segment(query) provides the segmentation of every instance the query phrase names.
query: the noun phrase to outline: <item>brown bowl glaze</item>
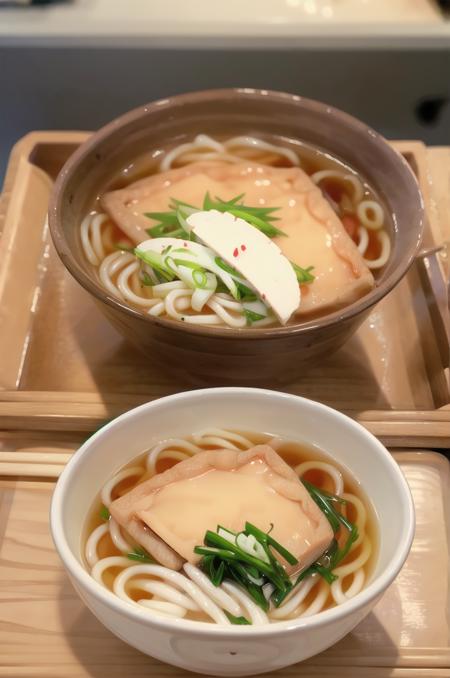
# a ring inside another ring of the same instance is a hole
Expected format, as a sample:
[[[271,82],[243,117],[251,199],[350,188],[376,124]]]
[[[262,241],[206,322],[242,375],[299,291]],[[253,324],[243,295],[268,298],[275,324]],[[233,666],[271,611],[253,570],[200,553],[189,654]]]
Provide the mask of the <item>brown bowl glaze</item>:
[[[146,354],[149,360],[157,362],[180,377],[201,384],[273,384],[287,382],[299,376],[312,364],[341,346],[358,327],[373,306],[399,282],[413,261],[421,240],[424,216],[422,199],[416,180],[406,161],[376,132],[354,118],[327,105],[290,94],[250,89],[228,89],[186,94],[148,104],[123,115],[98,131],[75,152],[62,169],[54,187],[49,210],[50,229],[56,249],[66,267],[77,280],[98,301],[98,306],[120,333]],[[234,329],[182,324],[177,321],[145,315],[109,295],[91,274],[82,253],[78,227],[96,195],[119,170],[129,164],[147,148],[152,149],[178,142],[202,132],[213,135],[225,132],[232,134],[274,134],[301,140],[328,152],[353,167],[375,189],[389,210],[393,224],[391,257],[374,289],[358,301],[338,311],[316,319],[280,328]]]

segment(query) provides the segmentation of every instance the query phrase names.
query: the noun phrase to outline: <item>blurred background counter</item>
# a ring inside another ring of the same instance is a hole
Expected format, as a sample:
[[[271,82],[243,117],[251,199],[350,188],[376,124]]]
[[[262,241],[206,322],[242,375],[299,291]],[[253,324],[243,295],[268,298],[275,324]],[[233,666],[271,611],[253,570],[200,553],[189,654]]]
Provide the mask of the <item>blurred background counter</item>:
[[[0,6],[0,177],[13,142],[31,129],[94,129],[130,108],[153,99],[191,90],[234,86],[284,90],[326,101],[358,116],[391,138],[420,138],[431,144],[450,143],[450,22],[442,6],[432,0],[221,0],[75,0],[28,7]]]

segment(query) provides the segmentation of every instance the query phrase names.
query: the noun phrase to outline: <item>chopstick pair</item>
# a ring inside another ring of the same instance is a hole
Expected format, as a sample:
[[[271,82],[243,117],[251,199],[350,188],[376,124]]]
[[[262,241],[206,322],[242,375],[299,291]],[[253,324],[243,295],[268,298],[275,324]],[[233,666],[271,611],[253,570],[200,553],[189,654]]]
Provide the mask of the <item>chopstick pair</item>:
[[[0,451],[0,477],[33,477],[58,478],[71,456],[69,453],[43,453],[31,452],[9,451]]]

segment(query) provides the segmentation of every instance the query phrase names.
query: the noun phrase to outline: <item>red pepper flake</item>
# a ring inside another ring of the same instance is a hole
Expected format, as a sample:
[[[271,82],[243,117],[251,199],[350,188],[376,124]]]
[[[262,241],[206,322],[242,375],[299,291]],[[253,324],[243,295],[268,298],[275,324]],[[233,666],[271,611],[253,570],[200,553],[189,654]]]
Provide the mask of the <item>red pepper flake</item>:
[[[238,256],[239,252],[237,247],[236,247],[233,252],[233,256],[236,257]]]
[[[188,243],[184,242],[184,247],[187,248],[187,244]]]
[[[241,245],[241,249],[243,252],[246,251],[246,246],[247,245],[243,244]]]
[[[261,295],[263,297],[261,298],[265,300],[266,299],[266,295],[264,293]]]

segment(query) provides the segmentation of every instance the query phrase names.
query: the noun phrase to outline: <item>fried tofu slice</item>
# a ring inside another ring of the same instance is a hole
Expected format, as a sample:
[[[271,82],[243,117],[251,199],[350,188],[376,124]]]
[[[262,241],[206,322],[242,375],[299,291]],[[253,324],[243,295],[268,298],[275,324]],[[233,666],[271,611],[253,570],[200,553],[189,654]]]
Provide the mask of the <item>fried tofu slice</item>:
[[[273,238],[284,255],[303,268],[313,266],[314,282],[301,287],[302,293],[297,315],[305,316],[334,311],[357,300],[373,288],[374,278],[355,244],[347,233],[341,221],[316,185],[301,168],[279,168],[248,162],[232,164],[213,162],[197,162],[139,180],[122,189],[105,193],[101,200],[102,207],[132,241],[137,244],[149,238],[146,230],[158,222],[146,217],[145,213],[167,211],[172,197],[201,208],[206,192],[225,200],[244,194],[245,205],[277,207],[276,215],[279,219],[275,225],[287,235]]]
[[[194,546],[202,544],[206,530],[215,531],[218,525],[235,532],[243,530],[247,520],[265,532],[272,528],[271,535],[300,561],[294,570],[303,569],[313,562],[327,549],[333,538],[332,530],[326,518],[314,502],[295,473],[269,445],[259,445],[247,451],[227,450],[203,451],[142,483],[110,505],[111,515],[161,563],[178,570],[184,560],[196,564],[201,556],[194,553]],[[145,544],[137,530],[147,538]]]

